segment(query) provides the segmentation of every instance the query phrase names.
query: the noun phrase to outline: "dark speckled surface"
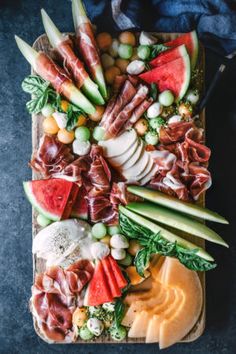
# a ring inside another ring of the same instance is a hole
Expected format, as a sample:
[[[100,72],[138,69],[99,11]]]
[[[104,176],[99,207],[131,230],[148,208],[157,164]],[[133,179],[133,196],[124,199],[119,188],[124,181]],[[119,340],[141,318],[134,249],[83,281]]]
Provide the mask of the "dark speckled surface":
[[[61,346],[45,344],[34,332],[28,306],[32,276],[31,243],[31,207],[24,197],[21,182],[30,178],[31,172],[27,165],[31,152],[31,119],[26,112],[24,105],[27,97],[21,90],[21,81],[29,72],[30,68],[17,49],[13,37],[15,32],[31,44],[43,31],[39,11],[41,7],[45,7],[53,17],[62,31],[72,31],[72,24],[69,1],[61,0],[28,0],[22,1],[0,0],[0,68],[1,72],[0,89],[0,234],[0,353],[8,354],[19,353],[23,354],[30,353],[95,353],[99,354],[108,353],[155,353],[159,351],[156,345],[96,345]],[[229,65],[222,81],[208,107],[207,114],[207,135],[208,145],[213,149],[210,167],[214,183],[207,195],[207,205],[226,216],[231,222],[230,226],[214,226],[230,244],[230,250],[208,245],[208,250],[215,256],[219,266],[207,275],[207,316],[206,329],[202,337],[194,343],[177,345],[165,351],[166,353],[185,354],[197,353],[202,354],[232,354],[236,352],[236,267],[235,216],[236,204],[235,185],[236,175],[235,163],[236,143],[236,60]],[[207,84],[222,60],[218,57],[207,51]]]

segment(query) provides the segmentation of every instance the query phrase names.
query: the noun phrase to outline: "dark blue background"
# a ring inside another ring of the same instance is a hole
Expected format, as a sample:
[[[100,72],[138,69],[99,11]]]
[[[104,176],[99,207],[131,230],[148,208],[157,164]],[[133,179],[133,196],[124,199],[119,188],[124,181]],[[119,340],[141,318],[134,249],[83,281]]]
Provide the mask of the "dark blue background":
[[[13,36],[16,33],[31,44],[43,31],[39,10],[42,6],[49,12],[62,31],[73,31],[69,0],[48,0],[40,1],[26,0],[22,1],[0,0],[0,157],[0,295],[0,353],[8,354],[15,353],[50,353],[54,352],[69,353],[144,353],[158,353],[158,345],[74,345],[66,346],[48,345],[38,338],[33,329],[31,315],[28,309],[28,303],[32,278],[31,239],[31,207],[24,197],[21,182],[31,178],[31,172],[27,165],[31,152],[31,119],[25,109],[25,103],[28,98],[21,90],[21,81],[29,72],[30,68],[16,47]],[[207,316],[206,329],[202,337],[194,343],[177,345],[165,351],[166,353],[185,354],[197,353],[204,354],[235,354],[236,332],[236,264],[235,191],[236,171],[235,166],[236,146],[235,142],[236,120],[236,61],[231,61],[220,84],[207,108],[207,144],[213,149],[210,167],[213,177],[213,186],[207,195],[207,206],[218,211],[230,220],[230,226],[213,226],[230,244],[230,250],[208,244],[208,249],[216,258],[219,264],[217,269],[207,274]],[[208,85],[215,71],[223,59],[207,50],[206,85]],[[107,27],[112,25],[112,21],[104,16],[104,23]]]

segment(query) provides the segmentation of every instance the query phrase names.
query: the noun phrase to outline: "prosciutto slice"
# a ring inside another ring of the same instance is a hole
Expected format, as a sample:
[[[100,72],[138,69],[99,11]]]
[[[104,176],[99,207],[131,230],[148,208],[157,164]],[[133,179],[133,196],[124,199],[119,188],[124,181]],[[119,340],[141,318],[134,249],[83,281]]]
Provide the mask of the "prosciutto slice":
[[[129,129],[130,128],[137,122],[139,118],[141,118],[144,113],[146,112],[149,107],[153,102],[153,99],[151,98],[147,99],[145,99],[139,106],[135,108],[131,116],[128,120],[125,125],[125,129]]]
[[[112,185],[112,187],[110,195],[110,201],[113,206],[117,211],[118,209],[119,204],[126,205],[130,202],[139,202],[144,200],[142,198],[131,193],[127,190],[127,185],[125,182],[121,182],[115,183],[115,181]]]
[[[192,122],[188,122],[182,121],[181,122],[177,122],[169,124],[167,128],[163,127],[161,127],[160,132],[160,143],[166,145],[184,140],[186,132],[190,130],[189,129],[193,127],[193,123]]]
[[[88,198],[88,202],[90,214],[90,218],[93,223],[100,222],[100,221],[105,223],[108,225],[116,225],[118,222],[118,213],[113,206],[110,201],[109,196],[105,196],[97,195],[99,196],[90,197]]]
[[[143,102],[146,97],[148,93],[148,89],[147,86],[141,85],[140,86],[137,92],[132,99],[123,109],[118,115],[115,119],[111,125],[108,130],[108,134],[113,137],[118,135],[122,130],[124,128],[125,124],[130,118],[135,108],[142,102]]]
[[[91,278],[93,273],[93,267],[90,261],[84,260],[80,260],[65,270],[56,266],[48,268],[45,272],[36,276],[35,282],[32,288],[32,296],[31,301],[33,313],[36,318],[39,327],[47,338],[52,341],[72,341],[74,336],[72,322],[72,315],[75,308],[81,291]]]

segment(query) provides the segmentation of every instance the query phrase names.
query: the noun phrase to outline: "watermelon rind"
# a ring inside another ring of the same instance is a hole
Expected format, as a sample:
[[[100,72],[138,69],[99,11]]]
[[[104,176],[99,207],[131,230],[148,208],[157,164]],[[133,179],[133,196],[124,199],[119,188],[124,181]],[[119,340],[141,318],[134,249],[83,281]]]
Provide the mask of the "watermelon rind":
[[[38,204],[38,203],[32,192],[31,185],[32,185],[31,181],[26,181],[28,182],[23,182],[23,187],[28,200],[39,213],[43,215],[47,218],[53,221],[59,221],[60,219],[60,217],[58,215],[48,212]]]
[[[177,102],[182,99],[186,92],[189,86],[191,77],[191,66],[190,59],[189,55],[186,55],[182,56],[182,57],[185,67],[185,79],[182,85],[181,89],[179,93],[179,96],[174,100]]]

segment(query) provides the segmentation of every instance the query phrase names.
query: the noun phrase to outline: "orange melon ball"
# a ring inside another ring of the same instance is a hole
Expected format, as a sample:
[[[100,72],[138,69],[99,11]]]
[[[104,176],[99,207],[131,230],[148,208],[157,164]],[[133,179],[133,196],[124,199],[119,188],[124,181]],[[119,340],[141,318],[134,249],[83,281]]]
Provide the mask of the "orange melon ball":
[[[68,108],[70,104],[68,101],[64,100],[62,100],[61,103],[61,109],[65,112],[67,112]]]
[[[114,66],[109,68],[105,71],[105,78],[107,83],[111,85],[112,85],[115,78],[117,76],[121,74],[121,70],[118,67]]]
[[[79,115],[78,118],[76,126],[82,126],[86,124],[86,117],[82,115]]]
[[[86,308],[84,307],[80,307],[82,308],[77,308],[73,313],[72,320],[73,324],[74,324],[79,327],[82,327],[87,319],[88,318]]]
[[[75,138],[75,134],[74,131],[68,131],[65,129],[60,129],[57,136],[59,141],[65,144],[69,144],[72,143]]]
[[[136,42],[136,40],[135,36],[132,32],[126,31],[124,32],[122,32],[119,37],[119,41],[124,44],[128,44],[132,46],[135,46]]]
[[[110,34],[106,32],[101,32],[103,33],[99,33],[96,38],[99,49],[103,51],[107,51],[108,50],[112,43],[112,38]]]
[[[56,121],[53,116],[48,116],[50,117],[45,118],[43,122],[43,129],[46,134],[50,134],[53,135],[58,133],[59,129],[59,128]]]
[[[129,64],[129,60],[120,58],[117,58],[115,62],[115,65],[120,69],[122,73],[126,73],[126,69]]]
[[[142,247],[137,240],[133,239],[132,238],[129,242],[129,248],[126,250],[133,256],[135,256],[138,251],[141,250]]]
[[[96,110],[95,113],[89,115],[89,117],[92,121],[97,122],[99,122],[101,120],[105,109],[104,106],[97,106],[99,105],[95,106]]]
[[[141,118],[135,123],[134,127],[137,132],[138,135],[141,136],[145,135],[145,134],[148,130],[148,123],[146,119],[145,118]]]
[[[107,235],[103,237],[100,241],[108,245],[109,246],[110,246],[110,242],[111,236]]]

